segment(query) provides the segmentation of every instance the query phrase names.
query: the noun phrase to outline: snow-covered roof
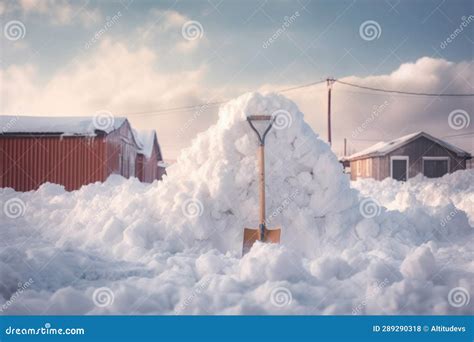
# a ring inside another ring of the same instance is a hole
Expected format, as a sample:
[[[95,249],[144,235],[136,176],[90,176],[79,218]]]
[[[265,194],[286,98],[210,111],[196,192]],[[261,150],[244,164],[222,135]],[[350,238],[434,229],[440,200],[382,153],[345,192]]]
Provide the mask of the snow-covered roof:
[[[154,142],[156,138],[156,131],[154,130],[145,130],[135,131],[134,129],[134,133],[138,139],[139,143],[141,146],[141,151],[140,151],[146,158],[150,158],[151,154],[152,154]]]
[[[109,133],[119,128],[126,121],[126,117],[115,117],[111,115],[103,116],[66,116],[58,117],[36,116],[22,116],[0,115],[0,134],[14,134],[29,133],[54,134],[88,136],[93,136],[98,131]]]
[[[0,115],[0,135],[5,134],[57,134],[65,136],[95,136],[98,131],[109,133],[121,127],[127,119],[126,117],[116,117],[105,114],[106,115],[90,116],[24,116]],[[143,130],[137,131],[132,128],[133,137],[140,149],[140,153],[144,154],[148,159],[151,155],[153,150],[154,139],[156,139],[156,134],[155,130]]]
[[[440,139],[434,137],[424,132],[420,131],[418,132],[412,133],[390,141],[386,142],[381,141],[359,152],[353,154],[346,159],[351,160],[357,159],[361,157],[366,157],[383,156],[412,141],[422,136],[437,143],[446,148],[454,152],[459,156],[470,156],[469,153],[459,148]]]

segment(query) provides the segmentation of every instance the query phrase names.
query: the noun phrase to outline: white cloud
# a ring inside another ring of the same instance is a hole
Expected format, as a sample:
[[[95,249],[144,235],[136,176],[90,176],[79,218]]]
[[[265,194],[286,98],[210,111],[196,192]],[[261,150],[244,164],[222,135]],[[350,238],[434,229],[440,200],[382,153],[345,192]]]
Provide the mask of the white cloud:
[[[101,20],[102,16],[100,12],[97,8],[88,8],[88,2],[81,1],[73,2],[62,0],[20,0],[19,4],[22,11],[26,14],[38,14],[46,16],[50,19],[50,23],[54,25],[70,25],[77,22],[86,27],[98,22]]]
[[[138,32],[135,36],[140,38],[143,43],[149,43],[159,41],[161,46],[166,46],[174,52],[179,53],[190,53],[196,50],[202,44],[207,42],[205,35],[204,27],[199,23],[196,25],[191,25],[190,33],[194,39],[186,39],[183,35],[183,27],[186,27],[186,23],[193,23],[193,19],[185,15],[174,10],[155,10],[151,11],[149,19],[144,24],[138,28]]]
[[[341,84],[334,84],[332,95],[332,134],[335,150],[342,153],[344,137],[349,140],[349,147],[353,150],[359,150],[376,142],[374,141],[361,141],[360,139],[389,140],[416,131],[423,130],[440,137],[474,131],[473,125],[459,131],[454,130],[449,126],[448,117],[450,112],[456,109],[466,110],[474,122],[474,99],[454,97],[447,98],[403,96],[380,93],[349,87]],[[434,93],[473,93],[474,75],[474,61],[456,63],[434,58],[424,57],[414,62],[404,63],[390,74],[364,77],[350,76],[341,78],[341,80],[370,87]],[[327,140],[327,92],[325,83],[311,88],[287,93],[286,95],[295,101],[306,115],[306,119],[323,138]],[[450,138],[448,141],[469,151],[474,151],[472,139],[464,138]],[[262,89],[283,89],[286,85],[266,85]],[[361,131],[356,130],[360,127]]]
[[[104,38],[90,51],[65,68],[56,72],[45,82],[41,81],[37,67],[33,65],[14,65],[0,71],[1,112],[7,114],[80,115],[90,115],[99,110],[108,110],[120,114],[196,104],[208,100],[221,100],[238,94],[240,90],[233,86],[215,89],[208,89],[205,81],[212,76],[205,65],[188,71],[170,71],[167,63],[162,60],[156,50],[144,46],[132,51],[125,43],[112,41]],[[342,139],[348,137],[350,150],[359,150],[373,143],[354,139],[379,139],[388,140],[415,131],[424,130],[439,137],[473,131],[473,98],[439,98],[382,95],[337,84],[333,91],[333,139],[336,151],[342,151]],[[424,57],[413,63],[405,63],[390,74],[365,77],[350,76],[341,79],[349,82],[381,88],[433,92],[472,93],[474,62],[453,63],[445,60]],[[174,158],[182,147],[189,145],[191,138],[216,121],[215,109],[206,109],[195,118],[195,112],[178,112],[163,116],[143,115],[130,115],[131,122],[138,128],[157,128],[166,158]],[[291,92],[284,94],[296,102],[315,131],[326,140],[326,86],[323,84],[312,88]],[[448,120],[449,113],[456,109],[466,110],[471,117],[471,126],[459,131],[450,128]],[[470,151],[474,150],[472,139],[456,138],[448,141]],[[265,85],[261,89],[280,89],[286,85]],[[356,127],[363,127],[362,131],[352,136]]]
[[[154,22],[164,31],[175,28],[180,28],[186,21],[190,20],[188,17],[176,11],[172,10],[163,10],[165,11],[155,9],[151,12]]]
[[[99,110],[108,110],[116,114],[195,104],[208,96],[203,85],[207,70],[205,66],[189,71],[168,72],[166,65],[161,65],[159,57],[154,50],[144,47],[131,51],[125,44],[103,39],[94,50],[78,59],[64,69],[58,71],[46,82],[41,82],[38,68],[32,65],[14,65],[0,71],[1,113],[7,114],[58,115],[92,115]],[[187,117],[175,114],[167,116],[130,116],[132,123],[139,128],[157,127],[163,143],[168,145],[176,153],[178,148],[174,140]]]
[[[38,113],[61,114],[67,113],[78,114],[95,111],[103,107],[118,111],[135,111],[147,105],[163,107],[176,104],[174,99],[179,98],[185,99],[181,103],[188,103],[194,99],[200,98],[200,84],[206,71],[204,67],[187,72],[168,73],[165,66],[160,66],[158,57],[155,51],[146,47],[131,51],[122,43],[103,39],[95,50],[77,59],[66,68],[55,73],[47,83],[38,84],[37,68],[31,65],[18,66],[14,65],[2,71],[2,94],[6,96],[2,106],[2,112],[14,111],[16,103],[25,103],[25,111]]]

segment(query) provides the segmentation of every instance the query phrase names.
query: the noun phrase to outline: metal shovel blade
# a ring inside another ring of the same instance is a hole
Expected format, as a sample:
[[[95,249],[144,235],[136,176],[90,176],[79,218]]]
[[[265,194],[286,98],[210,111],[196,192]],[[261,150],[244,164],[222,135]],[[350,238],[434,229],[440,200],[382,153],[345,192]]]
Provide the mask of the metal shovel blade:
[[[244,255],[249,252],[254,243],[259,240],[259,229],[244,228],[243,246],[243,250],[242,255]],[[274,229],[265,229],[264,232],[263,242],[270,243],[280,243],[281,228],[276,228]]]

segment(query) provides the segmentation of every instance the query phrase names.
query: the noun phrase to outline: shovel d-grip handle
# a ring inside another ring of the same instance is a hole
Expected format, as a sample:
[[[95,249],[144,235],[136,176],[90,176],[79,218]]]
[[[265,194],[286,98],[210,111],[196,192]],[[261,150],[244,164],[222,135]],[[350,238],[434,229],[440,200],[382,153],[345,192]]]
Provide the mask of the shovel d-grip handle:
[[[247,121],[252,129],[256,134],[259,140],[260,145],[259,148],[259,188],[260,210],[259,239],[260,241],[264,241],[265,233],[265,211],[266,207],[265,202],[265,156],[264,152],[265,140],[266,136],[272,127],[273,122],[273,118],[271,116],[263,115],[255,115],[247,117]],[[262,136],[258,131],[253,124],[252,121],[270,121]]]
[[[264,145],[266,136],[272,127],[274,119],[272,116],[268,115],[252,115],[247,117],[247,120],[249,124],[252,129],[256,134],[259,140],[261,146]],[[269,121],[269,123],[262,136],[260,133],[253,124],[252,121]]]

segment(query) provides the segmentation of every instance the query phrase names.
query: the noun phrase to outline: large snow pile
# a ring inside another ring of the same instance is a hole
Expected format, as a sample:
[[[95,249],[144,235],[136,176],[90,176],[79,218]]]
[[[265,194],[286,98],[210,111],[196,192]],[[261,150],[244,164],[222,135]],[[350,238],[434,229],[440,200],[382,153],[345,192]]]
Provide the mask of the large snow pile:
[[[17,193],[10,189],[0,189],[3,211],[0,226],[0,303],[4,313],[43,314],[406,314],[464,314],[472,311],[474,305],[469,300],[473,276],[472,229],[464,212],[459,210],[447,226],[439,223],[456,208],[450,201],[434,206],[417,205],[404,212],[388,211],[369,198],[362,198],[345,177],[336,157],[303,120],[303,116],[294,103],[278,95],[262,95],[253,93],[242,96],[221,107],[218,122],[198,137],[180,156],[163,181],[149,185],[112,176],[105,183],[86,186],[77,191],[67,193],[59,185],[45,184],[37,192]],[[267,219],[269,227],[282,227],[282,245],[256,244],[248,254],[241,258],[243,228],[258,226],[257,139],[245,120],[247,115],[277,113],[275,127],[268,136],[266,145],[267,189]]]

